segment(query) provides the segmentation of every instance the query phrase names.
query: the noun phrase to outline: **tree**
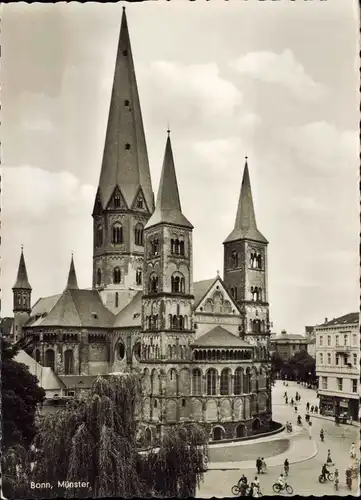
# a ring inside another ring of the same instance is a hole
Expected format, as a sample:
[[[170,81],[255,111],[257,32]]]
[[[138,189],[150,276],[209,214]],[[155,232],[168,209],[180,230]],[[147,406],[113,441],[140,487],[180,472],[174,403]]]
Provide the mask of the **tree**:
[[[1,371],[1,382],[2,388],[1,393],[2,415],[2,447],[6,449],[12,446],[20,445],[26,448],[29,446],[35,435],[35,418],[37,405],[43,401],[45,397],[45,392],[43,388],[39,387],[37,378],[30,373],[26,365],[17,362],[13,359],[19,351],[21,345],[13,345],[1,337],[1,356],[2,360]]]
[[[280,373],[284,364],[284,362],[278,351],[273,351],[271,357],[271,381],[275,381],[277,374],[279,374]]]
[[[89,488],[57,488],[55,483],[53,490],[41,490],[41,496],[96,497],[112,496],[129,497],[143,497],[148,496],[177,498],[193,495],[197,481],[202,480],[202,454],[207,453],[207,436],[204,430],[195,424],[174,426],[164,437],[157,450],[146,453],[140,453],[136,446],[137,434],[137,417],[141,408],[141,386],[140,377],[136,374],[125,374],[121,377],[97,378],[91,391],[76,398],[54,414],[44,415],[40,420],[38,433],[34,443],[38,451],[31,477],[34,482],[49,482],[54,485],[54,477],[57,481],[80,481],[89,482]]]
[[[309,383],[315,383],[316,379],[316,371],[315,360],[306,350],[302,350],[294,354],[290,361],[290,365],[299,380]]]

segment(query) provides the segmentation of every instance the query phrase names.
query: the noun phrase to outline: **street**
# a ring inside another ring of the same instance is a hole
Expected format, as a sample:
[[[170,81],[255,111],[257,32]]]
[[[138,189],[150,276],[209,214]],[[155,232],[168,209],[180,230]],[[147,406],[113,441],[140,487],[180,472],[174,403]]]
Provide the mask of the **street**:
[[[312,439],[305,438],[302,442],[304,447],[310,447],[313,440],[317,446],[317,454],[311,459],[293,464],[291,459],[290,473],[287,481],[292,487],[295,495],[334,495],[343,496],[351,494],[345,484],[345,469],[351,462],[349,455],[350,446],[353,441],[358,453],[359,447],[359,427],[347,425],[336,426],[333,421],[315,417],[311,413],[312,429]],[[281,381],[277,381],[273,391],[273,420],[285,423],[288,419],[295,427],[297,416],[292,407],[284,402],[283,394],[287,389],[289,400],[295,396],[296,390],[301,396],[301,400],[297,405],[304,424],[304,417],[306,413],[306,405],[307,401],[312,405],[318,404],[315,390],[309,389],[290,381],[288,387],[284,387]],[[244,473],[250,482],[256,475],[256,470],[247,468],[236,470],[209,470],[204,476],[204,480],[197,493],[197,497],[209,498],[213,496],[217,497],[232,496],[231,491],[232,486],[238,482],[240,476]],[[339,490],[335,491],[334,484],[329,482],[324,484],[319,484],[318,477],[321,472],[322,465],[326,462],[328,449],[330,449],[332,459],[339,470],[340,478]],[[282,464],[269,467],[268,473],[259,477],[261,488],[263,495],[275,495],[271,487],[283,470]],[[359,478],[353,480],[352,495],[358,495]],[[322,444],[319,435],[321,428],[324,429],[325,439]],[[218,449],[218,458],[221,453]]]

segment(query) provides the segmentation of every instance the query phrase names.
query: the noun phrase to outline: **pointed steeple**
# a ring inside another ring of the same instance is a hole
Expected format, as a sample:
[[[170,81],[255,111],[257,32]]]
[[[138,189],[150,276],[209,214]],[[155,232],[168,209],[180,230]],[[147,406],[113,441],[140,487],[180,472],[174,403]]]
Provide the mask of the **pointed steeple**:
[[[13,291],[15,289],[21,289],[32,290],[31,286],[28,280],[27,272],[23,251],[23,247],[21,247],[21,254],[19,264],[17,277],[16,282],[13,287]]]
[[[234,241],[241,239],[248,239],[261,242],[268,243],[265,237],[260,232],[257,227],[252,194],[247,158],[246,158],[242,183],[234,229],[224,242],[224,243]]]
[[[118,47],[117,51],[113,84],[100,179],[98,193],[103,208],[106,207],[116,187],[120,190],[129,209],[141,187],[147,206],[151,213],[154,209],[154,198],[151,181],[146,143],[133,60],[126,16],[124,7],[123,12]]]
[[[77,280],[74,263],[73,256],[73,254],[72,254],[70,266],[67,283],[66,288],[66,290],[70,290],[79,289],[78,285]]]
[[[189,228],[193,228],[192,224],[190,223],[182,213],[174,162],[169,129],[168,134],[160,181],[157,198],[155,210],[153,214],[146,225],[146,229],[160,223],[164,223],[173,224]]]

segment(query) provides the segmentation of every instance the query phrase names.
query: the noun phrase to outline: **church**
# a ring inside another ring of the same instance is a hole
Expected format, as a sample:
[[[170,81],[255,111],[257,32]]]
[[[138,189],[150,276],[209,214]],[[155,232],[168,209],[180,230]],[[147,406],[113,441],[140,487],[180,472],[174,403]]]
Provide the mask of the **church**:
[[[42,366],[51,368],[61,381],[65,395],[72,396],[80,389],[89,389],[96,376],[137,370],[142,376],[143,396],[140,426],[146,440],[152,442],[161,436],[165,429],[178,422],[197,422],[206,427],[212,440],[234,439],[270,431],[272,426],[269,342],[270,328],[267,282],[267,241],[257,227],[248,166],[246,159],[234,227],[224,241],[224,259],[223,280],[219,275],[197,282],[193,282],[193,226],[182,210],[170,133],[167,133],[162,170],[156,201],[153,192],[144,130],[126,14],[123,10],[100,178],[93,209],[93,255],[92,288],[79,290],[73,256],[64,292],[31,303],[31,288],[22,249],[16,282],[13,288],[14,310],[14,340],[25,338],[31,340],[32,357]]]

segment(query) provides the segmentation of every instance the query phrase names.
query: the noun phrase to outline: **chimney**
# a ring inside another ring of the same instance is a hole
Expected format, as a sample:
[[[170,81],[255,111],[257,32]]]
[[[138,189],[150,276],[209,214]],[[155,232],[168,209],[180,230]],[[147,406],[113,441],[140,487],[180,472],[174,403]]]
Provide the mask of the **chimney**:
[[[325,321],[326,324],[328,322],[328,318],[326,316]]]

